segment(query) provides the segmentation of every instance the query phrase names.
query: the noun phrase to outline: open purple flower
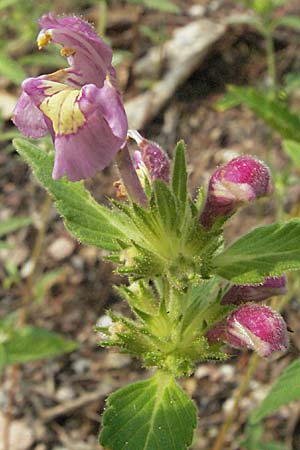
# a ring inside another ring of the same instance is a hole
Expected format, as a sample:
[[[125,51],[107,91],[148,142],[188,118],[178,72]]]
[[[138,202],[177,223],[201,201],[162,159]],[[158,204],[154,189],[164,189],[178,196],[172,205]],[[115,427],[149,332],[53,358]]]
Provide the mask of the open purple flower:
[[[234,159],[224,166],[217,169],[210,179],[207,197],[200,219],[201,223],[207,228],[210,228],[218,218],[225,218],[231,215],[242,205],[267,195],[273,191],[273,187],[270,180],[270,173],[268,168],[264,163],[253,157],[245,155]]]
[[[56,18],[51,13],[41,17],[39,21],[42,29],[37,38],[37,42],[40,49],[51,41],[63,46],[61,54],[67,57],[69,67],[50,74],[24,80],[22,84],[22,93],[15,107],[13,121],[23,134],[32,138],[43,137],[48,131],[52,136],[55,147],[55,161],[52,175],[54,179],[61,178],[64,174],[72,181],[92,177],[95,173],[108,165],[125,142],[128,128],[126,114],[118,92],[116,88],[115,72],[111,64],[112,58],[112,52],[109,46],[99,38],[88,23],[77,17],[68,16]]]

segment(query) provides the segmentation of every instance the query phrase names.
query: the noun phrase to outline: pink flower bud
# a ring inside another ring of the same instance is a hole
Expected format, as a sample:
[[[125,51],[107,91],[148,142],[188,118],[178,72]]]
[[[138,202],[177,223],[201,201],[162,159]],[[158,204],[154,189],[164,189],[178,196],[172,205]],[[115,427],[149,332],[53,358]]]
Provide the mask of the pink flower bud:
[[[128,134],[131,138],[135,140],[139,147],[140,152],[135,152],[134,157],[136,168],[140,168],[141,164],[145,166],[149,174],[151,180],[160,179],[168,183],[169,179],[170,164],[169,159],[165,152],[156,144],[142,137],[137,131],[133,130],[129,130]]]
[[[269,277],[265,278],[264,282],[259,284],[239,285],[234,285],[229,289],[221,300],[221,304],[233,304],[237,305],[248,302],[257,302],[265,300],[273,296],[282,295],[287,292],[286,282],[287,282],[286,276],[280,276],[278,277]]]
[[[288,346],[288,337],[286,324],[281,316],[270,308],[266,306],[252,304],[248,304],[242,306],[238,309],[230,314],[226,322],[226,327],[223,340],[234,347],[242,349],[246,347],[255,350],[260,356],[265,357],[269,356],[274,352],[287,350]]]
[[[255,200],[272,192],[273,188],[270,179],[270,173],[268,167],[260,161],[250,156],[242,156],[234,159],[224,166],[217,169],[210,179],[207,198],[200,220],[203,225],[209,229],[218,218],[229,216],[234,213],[237,208],[242,205]]]

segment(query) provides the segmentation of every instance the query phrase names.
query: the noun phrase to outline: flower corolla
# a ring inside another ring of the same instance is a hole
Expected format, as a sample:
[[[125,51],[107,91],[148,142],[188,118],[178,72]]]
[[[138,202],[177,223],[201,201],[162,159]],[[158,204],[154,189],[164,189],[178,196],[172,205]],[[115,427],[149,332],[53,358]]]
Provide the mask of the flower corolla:
[[[61,54],[67,58],[69,67],[50,74],[24,80],[22,84],[22,93],[15,107],[13,121],[23,134],[31,138],[40,138],[50,131],[55,147],[55,161],[52,175],[54,179],[59,179],[65,174],[69,180],[74,181],[91,177],[98,171],[107,166],[113,159],[126,140],[128,126],[125,111],[116,84],[115,70],[112,66],[112,50],[103,40],[99,38],[90,25],[80,18],[73,16],[56,17],[50,13],[41,17],[39,23],[42,28],[37,39],[39,50],[50,42],[62,45]]]

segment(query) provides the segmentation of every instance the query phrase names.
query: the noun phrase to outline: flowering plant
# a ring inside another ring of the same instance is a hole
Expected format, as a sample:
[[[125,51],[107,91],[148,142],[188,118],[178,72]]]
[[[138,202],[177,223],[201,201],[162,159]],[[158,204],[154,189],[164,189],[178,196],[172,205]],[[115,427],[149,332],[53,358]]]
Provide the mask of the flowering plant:
[[[41,31],[37,39],[40,48],[52,41],[63,46],[61,53],[67,57],[70,67],[51,74],[25,80],[22,85],[23,91],[15,109],[14,122],[27,137],[36,138],[50,132],[56,152],[47,154],[24,139],[15,139],[16,149],[31,166],[37,178],[52,195],[69,231],[84,244],[93,245],[107,250],[119,273],[128,276],[129,284],[117,287],[119,293],[130,305],[135,318],[128,318],[108,311],[105,320],[97,325],[101,346],[114,346],[141,359],[144,366],[157,370],[152,377],[119,390],[108,398],[99,442],[107,449],[156,450],[166,448],[181,450],[191,445],[197,420],[195,406],[175,380],[190,375],[198,362],[227,359],[224,344],[239,348],[251,348],[264,358],[288,348],[288,330],[283,318],[275,311],[261,302],[275,295],[286,293],[286,271],[300,268],[300,221],[295,219],[256,228],[229,245],[224,241],[223,225],[244,205],[270,195],[273,189],[270,172],[266,164],[251,156],[239,156],[218,169],[211,175],[206,195],[201,188],[195,198],[189,195],[185,145],[182,141],[177,144],[172,162],[158,145],[144,138],[136,130],[127,130],[127,121],[111,61],[112,51],[95,33],[89,24],[76,17],[55,17],[49,14],[40,19]],[[110,208],[97,204],[80,180],[91,176],[115,160],[122,179],[117,183],[118,200],[112,199]],[[126,139],[134,139],[138,149],[132,157],[129,152]]]

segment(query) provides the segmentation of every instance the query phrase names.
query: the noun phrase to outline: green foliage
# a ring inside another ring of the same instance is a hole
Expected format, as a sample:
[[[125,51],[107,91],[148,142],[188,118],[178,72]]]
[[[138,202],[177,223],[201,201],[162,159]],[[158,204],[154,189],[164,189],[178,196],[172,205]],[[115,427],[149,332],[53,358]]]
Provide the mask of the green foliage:
[[[6,220],[0,223],[0,237],[13,232],[23,227],[25,227],[31,224],[32,223],[32,219],[30,217],[18,216]]]
[[[288,73],[284,78],[284,93],[289,94],[299,94],[300,88],[300,74],[296,72],[290,72],[292,73]]]
[[[43,301],[45,296],[47,292],[54,284],[58,282],[59,278],[63,275],[64,271],[64,268],[58,268],[49,271],[40,276],[35,282],[34,289],[34,300],[38,303]]]
[[[177,213],[176,208],[176,200],[174,194],[170,190],[166,184],[166,183],[160,180],[155,180],[154,185],[154,189],[155,201],[159,216],[161,221],[166,229],[171,230],[176,228]]]
[[[274,95],[266,95],[266,93],[258,91],[259,90],[249,87],[242,87],[230,86],[228,89],[228,94],[217,104],[217,108],[222,111],[233,106],[231,105],[245,104],[260,118],[275,131],[276,131],[285,139],[300,142],[300,118],[296,114],[292,113],[284,103],[274,98]]]
[[[55,333],[43,329],[30,326],[25,326],[21,328],[16,328],[12,325],[8,326],[7,324],[2,322],[0,325],[0,343],[1,353],[0,368],[8,365],[15,364],[24,363],[41,359],[54,357],[74,350],[77,348],[77,344],[73,341],[67,340]]]
[[[258,423],[254,425],[248,425],[246,431],[246,439],[242,443],[242,448],[246,450],[288,450],[279,442],[263,442],[263,428],[262,424]]]
[[[103,429],[100,436],[100,442],[107,450],[120,450],[134,448],[134,450],[159,450],[163,449],[174,450],[185,450],[192,444],[193,431],[196,426],[196,409],[194,404],[187,396],[171,376],[164,372],[159,371],[150,379],[132,384],[110,395],[107,401],[107,407],[103,416]]]
[[[287,367],[276,381],[268,394],[259,407],[251,416],[250,421],[251,424],[257,423],[267,416],[275,412],[278,408],[291,402],[291,401],[300,399],[300,360],[295,360]]]
[[[201,316],[203,321],[203,311],[206,310],[210,303],[216,298],[219,287],[219,281],[218,277],[213,277],[209,280],[204,280],[191,288],[191,291],[186,302],[186,309],[184,314],[183,327],[184,328],[192,326],[195,319],[199,322],[198,316]]]
[[[142,5],[150,9],[158,10],[159,11],[177,14],[181,13],[180,12],[180,7],[176,5],[174,1],[170,0],[127,0],[131,3],[141,4]]]
[[[65,179],[55,180],[51,177],[54,157],[42,151],[25,139],[17,139],[13,141],[16,149],[32,168],[35,174],[39,180],[55,199],[55,203],[58,210],[62,215],[65,221],[65,225],[74,236],[80,241],[86,244],[91,244],[109,250],[116,250],[120,248],[118,240],[127,240],[117,227],[111,223],[117,217],[108,209],[98,204],[84,187],[83,183],[79,182],[75,183],[70,182]]]
[[[287,222],[280,222],[265,226],[256,228],[242,237],[214,258],[212,262],[215,272],[224,278],[233,282],[242,284],[259,282],[263,281],[264,277],[271,275],[281,275],[284,271],[300,268],[300,219],[295,219]]]
[[[20,65],[20,64],[11,58],[5,53],[2,51],[0,51],[0,75],[4,76],[5,77],[10,81],[16,84],[17,85],[21,83],[26,77],[26,73]]]
[[[298,16],[284,16],[277,19],[274,19],[273,24],[273,28],[275,28],[281,26],[288,27],[296,30],[300,30],[300,17]]]
[[[249,8],[253,9],[258,15],[263,17],[266,16],[270,16],[270,15],[275,9],[284,4],[286,0],[240,0],[240,2]]]
[[[187,199],[187,173],[185,151],[185,145],[183,141],[180,141],[177,145],[175,150],[175,154],[173,166],[172,179],[172,186],[173,192],[183,209],[185,207]]]
[[[294,167],[300,169],[300,142],[297,142],[289,140],[285,140],[282,144],[284,150],[288,156],[289,156]]]

